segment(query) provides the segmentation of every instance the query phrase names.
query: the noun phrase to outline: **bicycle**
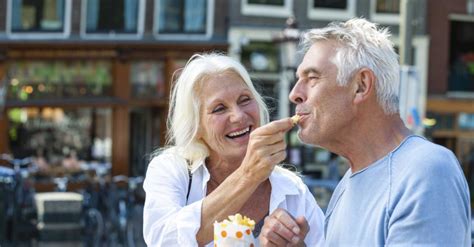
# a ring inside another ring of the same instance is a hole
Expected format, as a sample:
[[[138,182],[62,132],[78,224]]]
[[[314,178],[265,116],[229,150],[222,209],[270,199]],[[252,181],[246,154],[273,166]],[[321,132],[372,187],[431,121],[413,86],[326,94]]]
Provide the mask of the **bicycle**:
[[[0,244],[6,244],[9,240],[10,234],[9,230],[11,229],[11,219],[13,214],[13,210],[14,190],[15,186],[14,173],[13,169],[6,167],[0,166]]]
[[[82,230],[84,238],[84,245],[97,247],[98,246],[102,246],[101,240],[104,233],[104,220],[100,211],[96,208],[94,206],[91,199],[92,195],[88,189],[82,189],[78,191],[82,196],[82,201],[81,220]],[[56,191],[61,192],[66,192],[70,178],[66,176],[64,177],[59,177],[52,179],[56,185]],[[89,176],[84,178],[87,180],[90,180]]]
[[[107,163],[91,163],[89,164],[83,164],[81,168],[85,171],[92,171],[96,174],[92,177],[90,177],[86,180],[87,184],[85,190],[87,195],[84,197],[85,203],[90,208],[95,209],[93,214],[97,215],[97,225],[101,230],[101,234],[95,239],[89,240],[99,245],[111,246],[115,246],[110,236],[113,231],[113,224],[111,219],[115,217],[112,212],[113,205],[114,203],[110,200],[109,185],[109,181],[108,177],[110,172],[111,166]]]
[[[8,189],[9,195],[7,199],[6,210],[6,215],[5,215],[8,228],[5,239],[13,245],[17,245],[20,241],[27,242],[32,240],[37,236],[36,225],[36,210],[34,202],[34,195],[35,193],[32,179],[31,179],[30,174],[34,172],[34,163],[32,158],[15,159],[12,155],[6,154],[0,154],[0,161],[10,169],[12,175],[9,179]]]
[[[115,202],[115,206],[112,211],[117,217],[114,223],[114,234],[110,235],[117,240],[118,245],[131,247],[140,246],[146,246],[142,235],[143,217],[143,204],[138,200],[137,191],[143,182],[144,178],[140,176],[138,177],[128,177],[121,175],[112,178],[112,184],[110,192],[110,195],[116,195],[111,199]],[[121,183],[125,184],[125,188],[120,186]]]

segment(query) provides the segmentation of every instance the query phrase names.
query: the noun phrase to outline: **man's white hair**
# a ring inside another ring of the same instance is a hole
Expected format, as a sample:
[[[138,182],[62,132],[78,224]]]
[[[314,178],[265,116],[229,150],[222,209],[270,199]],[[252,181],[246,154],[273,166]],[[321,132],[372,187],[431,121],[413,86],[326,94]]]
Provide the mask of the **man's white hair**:
[[[205,144],[197,138],[197,134],[200,127],[200,111],[201,103],[198,95],[200,88],[210,77],[226,73],[233,73],[241,78],[245,83],[253,95],[259,107],[260,119],[261,126],[269,121],[269,115],[267,107],[262,98],[255,88],[246,69],[240,63],[229,57],[218,53],[212,53],[208,54],[196,54],[191,57],[175,82],[172,89],[167,122],[167,147],[158,151],[172,151],[177,153],[189,161],[191,165],[195,165],[209,155],[209,151]]]
[[[355,18],[344,22],[337,22],[330,23],[327,27],[318,29],[312,29],[305,33],[302,42],[303,51],[305,52],[316,42],[323,40],[336,40],[338,44],[337,52],[331,60],[338,68],[337,79],[338,84],[342,86],[346,85],[351,80],[353,75],[360,69],[365,68],[372,70],[376,78],[375,88],[378,101],[386,114],[393,114],[399,111],[398,97],[399,91],[399,70],[398,55],[394,52],[393,43],[389,40],[390,34],[387,28],[380,28],[375,24],[361,18]]]

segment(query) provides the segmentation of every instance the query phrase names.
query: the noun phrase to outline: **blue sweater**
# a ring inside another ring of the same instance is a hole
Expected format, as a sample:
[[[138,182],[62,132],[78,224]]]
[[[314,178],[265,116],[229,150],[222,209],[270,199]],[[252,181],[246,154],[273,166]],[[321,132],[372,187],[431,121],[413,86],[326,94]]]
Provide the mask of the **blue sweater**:
[[[354,173],[349,169],[337,187],[330,201],[326,214],[325,230],[327,246],[419,246],[471,246],[471,219],[469,190],[462,170],[456,158],[448,149],[432,143],[418,136],[409,136],[394,150],[381,159],[362,170]]]

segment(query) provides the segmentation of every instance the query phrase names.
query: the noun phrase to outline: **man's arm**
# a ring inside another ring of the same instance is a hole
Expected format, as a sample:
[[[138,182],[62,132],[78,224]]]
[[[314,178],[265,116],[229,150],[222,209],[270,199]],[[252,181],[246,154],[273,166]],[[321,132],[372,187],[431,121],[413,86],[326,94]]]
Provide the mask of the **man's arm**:
[[[386,240],[386,245],[407,244],[426,244],[444,246],[471,246],[470,207],[469,191],[463,174],[453,155],[443,155],[433,154],[434,157],[426,158],[424,164],[413,164],[416,171],[407,178],[401,184],[394,188],[389,207],[389,215],[388,230]]]

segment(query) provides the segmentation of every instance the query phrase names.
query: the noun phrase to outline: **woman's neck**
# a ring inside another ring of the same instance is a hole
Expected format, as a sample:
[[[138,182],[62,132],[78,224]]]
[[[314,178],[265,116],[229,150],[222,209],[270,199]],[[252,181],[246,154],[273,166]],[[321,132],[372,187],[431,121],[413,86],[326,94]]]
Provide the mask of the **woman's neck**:
[[[207,169],[208,169],[212,180],[217,183],[221,183],[241,165],[242,159],[225,159],[221,157],[215,158],[209,157],[206,159],[206,163]]]

